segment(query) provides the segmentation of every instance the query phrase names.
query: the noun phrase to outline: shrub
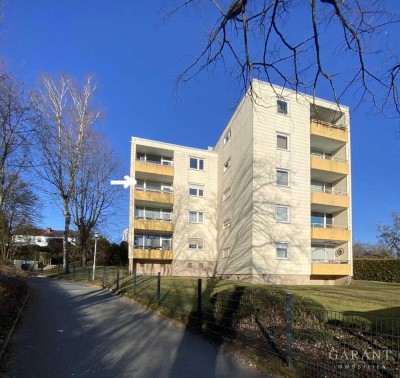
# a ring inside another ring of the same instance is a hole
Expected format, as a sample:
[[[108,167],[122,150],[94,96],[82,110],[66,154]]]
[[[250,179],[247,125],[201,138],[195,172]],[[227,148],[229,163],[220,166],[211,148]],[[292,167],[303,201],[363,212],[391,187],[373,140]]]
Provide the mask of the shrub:
[[[400,283],[400,259],[354,259],[353,263],[354,275],[353,279],[358,280],[377,281],[384,282],[395,282]]]
[[[214,312],[216,320],[223,324],[225,327],[234,328],[249,317],[256,316],[260,321],[266,325],[278,324],[283,325],[284,323],[286,307],[286,293],[278,289],[271,290],[271,288],[237,287],[235,288],[226,290],[219,292],[213,296],[212,301],[215,307]],[[324,322],[325,316],[325,309],[321,304],[310,298],[305,298],[292,293],[292,319],[297,325],[308,326],[313,323],[320,323]]]
[[[25,279],[26,273],[20,269],[8,264],[0,263],[0,350],[5,338],[13,324],[25,298],[28,290],[28,287]]]

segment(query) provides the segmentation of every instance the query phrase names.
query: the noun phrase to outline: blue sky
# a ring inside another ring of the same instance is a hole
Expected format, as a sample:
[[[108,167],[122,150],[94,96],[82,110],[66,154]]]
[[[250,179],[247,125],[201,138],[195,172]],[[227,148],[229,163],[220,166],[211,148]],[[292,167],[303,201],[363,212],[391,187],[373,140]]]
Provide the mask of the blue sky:
[[[101,127],[123,160],[127,175],[129,171],[129,152],[131,135],[202,148],[215,144],[220,133],[228,121],[240,94],[240,85],[220,67],[211,72],[206,72],[197,80],[177,89],[176,78],[179,73],[203,47],[205,24],[208,15],[206,10],[199,10],[195,18],[192,13],[184,12],[170,20],[165,20],[163,12],[157,7],[162,1],[139,1],[73,0],[65,1],[43,0],[9,0],[6,4],[3,20],[0,26],[0,56],[4,61],[6,70],[11,71],[29,86],[36,85],[41,73],[57,75],[65,72],[82,80],[89,73],[96,77],[99,87],[96,99],[104,114]],[[397,171],[400,164],[399,120],[387,119],[381,116],[370,116],[364,107],[352,113],[353,232],[354,240],[376,241],[376,223],[389,222],[391,211],[400,211],[399,198],[400,179]],[[43,208],[43,226],[62,229],[63,224],[62,213],[50,206]],[[114,230],[114,240],[120,239],[122,228],[128,224],[128,197],[125,196],[127,210],[120,215],[119,229]],[[351,108],[355,105],[349,97],[343,102]],[[318,97],[327,97],[322,90]]]

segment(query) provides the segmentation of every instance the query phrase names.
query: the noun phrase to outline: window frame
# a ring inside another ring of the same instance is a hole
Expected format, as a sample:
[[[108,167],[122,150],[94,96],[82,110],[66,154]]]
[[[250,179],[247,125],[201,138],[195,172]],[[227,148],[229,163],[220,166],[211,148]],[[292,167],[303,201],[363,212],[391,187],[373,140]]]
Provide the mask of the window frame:
[[[194,210],[189,210],[188,213],[188,222],[194,224],[204,224],[205,217],[205,213],[204,211]],[[191,221],[190,218],[190,213],[196,213],[196,221]],[[202,221],[199,221],[199,214],[202,214]]]
[[[276,185],[282,187],[289,187],[290,185],[290,170],[282,168],[276,168]],[[287,185],[278,183],[278,172],[282,172],[287,173]]]
[[[288,205],[277,204],[275,207],[276,218],[276,222],[279,223],[283,223],[285,224],[290,223],[290,206]],[[278,208],[286,208],[287,210],[287,220],[285,221],[278,220]]]
[[[223,166],[223,170],[224,172],[222,173],[226,173],[230,168],[232,164],[232,161],[230,156],[226,161]]]
[[[224,219],[222,223],[222,229],[225,230],[231,227],[231,218],[229,217],[225,219]]]
[[[189,239],[188,237],[188,241],[187,248],[190,250],[204,250],[204,238],[198,237],[190,237]],[[201,248],[199,248],[199,244],[191,243],[190,244],[190,240],[200,240],[201,242]],[[196,245],[196,247],[194,248],[189,247],[192,245]]]
[[[230,127],[224,135],[224,146],[226,145],[231,138],[232,134],[231,132],[231,128]]]
[[[276,259],[283,260],[288,260],[289,258],[289,244],[288,242],[278,241],[276,242],[275,243],[275,255]],[[281,248],[282,250],[282,246],[285,246],[286,254],[286,256],[284,257],[278,256],[278,248]]]
[[[189,158],[189,169],[200,171],[204,171],[205,169],[205,160],[206,159],[197,157],[191,156]],[[196,160],[196,168],[193,168],[191,165],[192,159],[195,160]],[[202,169],[201,166],[201,161],[202,163]]]
[[[290,102],[287,100],[281,97],[278,97],[276,101],[277,110],[277,114],[287,116],[289,116],[290,110]],[[286,112],[280,112],[280,105],[277,103],[282,102],[286,104]]]
[[[231,197],[231,187],[229,187],[223,192],[222,197],[222,201],[225,202]]]
[[[230,257],[231,247],[226,247],[222,249],[222,258],[228,258]]]
[[[204,198],[204,185],[196,184],[189,184],[188,193],[189,196],[193,197],[197,197]],[[191,194],[190,191],[195,189],[197,194]],[[202,195],[200,195],[200,191],[202,191]]]
[[[290,151],[290,135],[282,132],[277,132],[276,135],[276,149],[282,151]],[[285,137],[287,142],[287,147],[286,149],[278,147],[278,137]]]

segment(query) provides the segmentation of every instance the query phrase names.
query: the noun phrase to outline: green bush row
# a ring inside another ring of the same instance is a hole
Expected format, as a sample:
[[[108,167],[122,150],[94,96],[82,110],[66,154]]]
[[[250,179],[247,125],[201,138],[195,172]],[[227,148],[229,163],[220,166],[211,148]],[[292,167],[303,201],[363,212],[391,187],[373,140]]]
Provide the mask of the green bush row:
[[[354,275],[353,279],[358,280],[377,281],[384,282],[395,282],[400,283],[400,259],[354,259],[353,263]]]

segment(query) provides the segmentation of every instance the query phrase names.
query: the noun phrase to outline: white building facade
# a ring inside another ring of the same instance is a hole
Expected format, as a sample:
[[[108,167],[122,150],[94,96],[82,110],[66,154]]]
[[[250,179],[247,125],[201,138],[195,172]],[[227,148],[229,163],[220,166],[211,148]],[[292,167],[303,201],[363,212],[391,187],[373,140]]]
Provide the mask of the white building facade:
[[[132,138],[131,177],[136,177],[136,188],[131,188],[130,199],[129,262],[131,271],[135,270],[140,274],[161,274],[179,276],[211,276],[262,283],[287,284],[347,284],[352,275],[350,135],[349,111],[346,107],[255,81],[253,85],[253,97],[245,95],[214,148],[203,150],[136,138]]]

